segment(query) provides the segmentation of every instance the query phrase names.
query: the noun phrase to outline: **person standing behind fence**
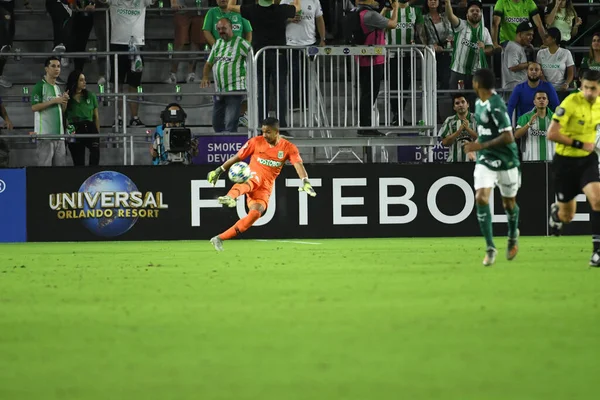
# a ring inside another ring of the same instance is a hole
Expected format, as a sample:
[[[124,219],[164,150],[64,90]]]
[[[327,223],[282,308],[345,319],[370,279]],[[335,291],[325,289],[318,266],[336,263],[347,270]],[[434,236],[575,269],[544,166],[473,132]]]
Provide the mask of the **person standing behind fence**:
[[[240,95],[214,95],[214,101],[212,121],[215,132],[237,132],[241,105],[246,89],[246,59],[252,46],[245,39],[233,35],[231,21],[227,18],[221,18],[217,23],[217,28],[220,37],[213,46],[208,59],[204,66],[203,77],[200,84],[201,89],[209,86],[208,73],[212,69],[217,92],[240,92]]]
[[[74,70],[69,75],[67,81],[67,90],[71,95],[65,112],[68,125],[68,130],[73,130],[73,132],[68,132],[76,135],[75,141],[70,142],[68,145],[74,166],[85,166],[85,149],[89,149],[89,166],[95,166],[99,165],[100,154],[99,149],[99,138],[80,138],[80,136],[87,134],[98,134],[100,129],[100,123],[98,111],[98,102],[95,94],[87,90],[85,75],[79,70]]]
[[[543,40],[546,32],[540,16],[538,8],[533,0],[498,0],[494,7],[494,15],[492,25],[492,38],[494,48],[501,50],[504,45],[509,41],[514,41],[516,36],[516,28],[520,23],[529,21],[531,19],[536,26],[540,36]]]
[[[203,31],[207,43],[212,47],[219,37],[219,33],[217,29],[217,22],[222,18],[227,18],[231,21],[233,34],[235,36],[239,36],[245,39],[249,42],[252,42],[252,27],[249,21],[236,12],[228,12],[228,0],[218,0],[218,6],[212,8],[208,11],[204,20]]]
[[[572,38],[576,36],[583,21],[579,18],[571,0],[553,0],[545,9],[545,22],[548,28],[554,27],[559,29],[561,33],[561,46],[565,47],[568,45]]]
[[[60,88],[56,85],[56,80],[60,74],[61,70],[61,64],[58,57],[54,56],[45,59],[45,77],[33,87],[31,101],[32,106],[31,108],[34,113],[34,132],[41,135],[46,134],[57,135],[57,139],[41,138],[37,141],[37,162],[38,166],[64,166],[66,162],[66,147],[62,135],[64,135],[63,117],[63,113],[66,109],[69,98],[68,92],[62,93]]]
[[[288,19],[292,19],[301,8],[299,0],[294,0],[294,5],[284,5],[274,4],[274,0],[258,0],[257,4],[252,4],[237,6],[235,0],[229,0],[228,10],[239,13],[251,22],[253,29],[252,44],[255,54],[265,46],[286,46],[286,23]],[[268,116],[270,83],[274,83],[278,100],[276,108],[276,114],[282,128],[287,126],[287,87],[287,59],[285,50],[269,50],[257,59],[257,74],[259,123]]]
[[[384,76],[384,72],[385,56],[358,56],[359,70],[359,89],[360,93],[359,100],[359,125],[362,127],[370,127],[372,124],[372,117],[373,107],[377,99],[381,82]],[[397,1],[392,2],[392,13],[390,19],[386,18],[375,10],[379,7],[377,0],[356,0],[362,32],[366,35],[364,45],[385,45],[385,30],[395,28],[398,22],[398,11],[399,5]],[[356,132],[360,135],[373,136],[380,136],[385,135],[381,132],[373,129],[361,129]]]
[[[318,31],[319,37],[319,46],[325,46],[326,37],[325,39],[326,31],[322,8],[319,0],[303,0],[301,4],[301,10],[297,12],[293,20],[288,21],[286,28],[286,42],[288,46],[303,47],[311,46],[316,44],[316,31]],[[304,109],[307,107],[308,95],[308,74],[305,67],[308,60],[304,56],[305,52],[301,50],[292,50],[291,59],[291,75],[292,91],[291,98],[292,102],[291,109]],[[294,0],[281,0],[281,4],[293,4]]]
[[[451,46],[453,38],[453,31],[449,20],[444,10],[443,0],[428,0],[423,8],[423,19],[429,45],[433,46],[436,53],[436,63],[438,86],[439,89],[448,89],[449,85],[450,70],[451,52],[446,52],[443,50]]]
[[[517,29],[517,33],[514,41],[509,41],[502,55],[502,87],[505,89],[512,89],[518,84],[527,79],[527,71],[530,60],[525,49],[530,47],[534,35],[533,26],[529,21],[520,23]]]
[[[423,15],[420,7],[416,7],[411,5],[408,0],[394,0],[391,5],[397,4],[397,23],[387,33],[387,45],[410,45],[415,43],[416,33],[417,33],[422,44],[427,45],[428,41],[425,33]],[[410,62],[411,51],[400,51],[393,49],[390,55],[390,91],[398,90],[401,86],[403,90],[409,90],[412,79],[412,70]],[[400,93],[397,98],[392,98],[390,106],[392,113],[392,125],[399,125],[399,103]],[[403,110],[408,100],[408,94],[403,94],[402,109]],[[392,13],[388,9],[384,9],[384,15],[388,18],[392,18]]]
[[[439,136],[443,146],[448,147],[450,151],[447,162],[458,162],[475,161],[475,153],[465,153],[463,147],[465,143],[477,140],[477,125],[475,117],[469,110],[469,103],[464,93],[456,93],[452,95],[455,114],[448,117],[444,122],[439,132]]]
[[[544,43],[547,47],[538,51],[536,60],[541,66],[543,75],[547,81],[551,83],[559,94],[559,98],[563,99],[568,95],[567,91],[574,79],[575,75],[575,65],[572,54],[569,50],[560,47],[561,39],[561,32],[556,28],[549,28],[547,34],[544,39]]]
[[[181,11],[180,8],[193,8],[203,4],[204,0],[171,0],[171,8],[178,10],[174,15],[173,19],[175,32],[174,35],[174,51],[182,51],[185,45],[189,44],[191,52],[198,52],[207,42],[203,30],[205,17],[201,15],[202,11],[188,11],[190,10]],[[186,78],[186,83],[194,83],[196,80],[196,57],[194,57],[188,64],[188,72]],[[178,83],[177,76],[179,61],[175,61],[171,63],[171,71],[165,83],[174,84]]]
[[[486,56],[491,54],[493,50],[492,39],[488,30],[483,24],[482,19],[482,2],[475,0],[469,1],[467,8],[467,20],[459,19],[453,12],[450,0],[446,0],[446,13],[452,25],[454,32],[454,37],[451,64],[450,83],[450,89],[459,89],[459,82],[462,81],[461,89],[472,89],[472,81],[474,72],[481,68],[487,68],[487,63]]]

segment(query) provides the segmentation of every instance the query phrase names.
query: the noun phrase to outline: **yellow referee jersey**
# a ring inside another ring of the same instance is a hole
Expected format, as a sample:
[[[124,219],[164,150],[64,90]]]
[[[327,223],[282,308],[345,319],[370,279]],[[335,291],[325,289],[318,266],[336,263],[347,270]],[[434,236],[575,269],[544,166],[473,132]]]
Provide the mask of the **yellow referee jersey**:
[[[578,92],[570,95],[556,108],[553,119],[559,123],[561,127],[560,133],[573,139],[586,143],[592,143],[596,141],[597,124],[600,124],[600,99],[597,98],[593,105],[588,102],[584,97],[582,92]],[[591,154],[583,150],[557,143],[555,148],[556,154],[569,157],[584,157]]]

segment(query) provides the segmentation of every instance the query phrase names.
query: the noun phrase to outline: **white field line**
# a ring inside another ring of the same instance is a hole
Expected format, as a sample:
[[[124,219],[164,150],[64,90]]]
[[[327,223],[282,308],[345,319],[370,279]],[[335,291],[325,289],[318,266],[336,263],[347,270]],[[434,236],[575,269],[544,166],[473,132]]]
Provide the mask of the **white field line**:
[[[313,242],[303,241],[283,240],[273,240],[259,239],[255,239],[255,241],[266,242],[272,242],[270,241],[281,243],[291,243],[295,244],[314,245],[320,245],[323,243]]]

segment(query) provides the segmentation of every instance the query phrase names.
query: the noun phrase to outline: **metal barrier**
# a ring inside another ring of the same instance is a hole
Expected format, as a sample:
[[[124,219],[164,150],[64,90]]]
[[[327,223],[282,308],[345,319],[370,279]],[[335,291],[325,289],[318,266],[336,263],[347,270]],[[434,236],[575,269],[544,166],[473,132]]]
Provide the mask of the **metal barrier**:
[[[436,133],[437,109],[435,105],[436,91],[435,53],[429,47],[418,45],[406,46],[337,46],[298,48],[286,46],[270,46],[259,50],[254,57],[254,75],[249,84],[251,99],[257,99],[258,105],[252,110],[255,114],[253,120],[257,122],[269,116],[270,111],[282,121],[282,129],[308,133],[308,138],[295,138],[294,142],[306,147],[313,146],[325,147],[326,156],[331,163],[341,152],[351,153],[360,160],[357,154],[347,148],[354,146],[369,146],[376,142],[378,146],[419,145],[434,145],[436,141],[430,140]],[[374,141],[366,137],[343,137],[346,147],[333,153],[334,142],[338,145],[340,137],[334,137],[334,133],[350,132],[381,129],[388,137]],[[364,94],[379,77],[374,72],[374,57],[381,57],[384,61],[380,92]],[[371,63],[366,75],[360,73],[359,57],[369,57]],[[404,106],[406,101],[411,101],[410,124],[405,124]],[[371,115],[360,115],[361,101],[366,103]],[[250,125],[253,135],[258,134],[259,125]],[[417,118],[416,105],[420,103],[421,117]],[[422,137],[405,137],[417,133]],[[411,71],[408,75],[404,74],[405,70]],[[364,118],[371,122],[365,124]]]

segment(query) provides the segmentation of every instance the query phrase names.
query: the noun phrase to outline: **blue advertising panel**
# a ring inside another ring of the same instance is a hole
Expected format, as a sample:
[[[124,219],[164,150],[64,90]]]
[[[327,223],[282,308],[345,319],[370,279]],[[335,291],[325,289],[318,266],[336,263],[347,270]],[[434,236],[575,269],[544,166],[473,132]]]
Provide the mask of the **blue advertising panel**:
[[[25,169],[0,169],[0,242],[22,242],[26,241],[26,174]]]

